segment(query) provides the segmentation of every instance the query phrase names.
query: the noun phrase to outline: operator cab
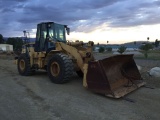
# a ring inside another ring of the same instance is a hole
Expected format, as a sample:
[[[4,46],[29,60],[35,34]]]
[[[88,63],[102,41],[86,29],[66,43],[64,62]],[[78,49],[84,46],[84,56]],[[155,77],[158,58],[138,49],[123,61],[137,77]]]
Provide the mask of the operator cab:
[[[36,41],[35,44],[35,52],[47,51],[48,52],[52,50],[55,50],[55,42],[61,42],[66,43],[66,30],[68,35],[69,35],[70,29],[66,26],[68,25],[63,25],[52,22],[47,22],[45,23],[41,23],[37,25]]]

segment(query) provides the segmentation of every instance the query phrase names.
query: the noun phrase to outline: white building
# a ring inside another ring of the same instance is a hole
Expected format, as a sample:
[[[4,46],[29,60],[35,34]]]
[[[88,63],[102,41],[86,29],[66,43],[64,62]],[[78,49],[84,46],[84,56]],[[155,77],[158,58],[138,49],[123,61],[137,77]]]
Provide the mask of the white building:
[[[13,45],[7,44],[0,44],[0,50],[5,51],[13,51]]]

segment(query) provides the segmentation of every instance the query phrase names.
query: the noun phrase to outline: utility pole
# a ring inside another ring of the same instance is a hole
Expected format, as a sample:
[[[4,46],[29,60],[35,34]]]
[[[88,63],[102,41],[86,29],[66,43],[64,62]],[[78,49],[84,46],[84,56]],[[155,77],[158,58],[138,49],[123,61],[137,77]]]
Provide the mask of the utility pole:
[[[23,32],[24,34],[25,39],[24,37],[25,43],[25,44],[30,42],[29,39],[30,39],[30,35],[29,32],[28,32],[24,30]]]

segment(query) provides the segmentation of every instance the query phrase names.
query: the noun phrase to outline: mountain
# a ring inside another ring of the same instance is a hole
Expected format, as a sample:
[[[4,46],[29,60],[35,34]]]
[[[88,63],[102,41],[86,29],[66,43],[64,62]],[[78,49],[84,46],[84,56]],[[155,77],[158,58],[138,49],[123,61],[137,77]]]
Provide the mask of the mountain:
[[[146,44],[147,43],[153,44],[155,42],[145,41],[136,41],[134,42],[130,42],[122,44],[103,44],[95,45],[95,47],[101,47],[99,46],[108,48],[110,47],[113,48],[119,48],[120,46],[124,46],[128,48],[138,48],[142,45]]]

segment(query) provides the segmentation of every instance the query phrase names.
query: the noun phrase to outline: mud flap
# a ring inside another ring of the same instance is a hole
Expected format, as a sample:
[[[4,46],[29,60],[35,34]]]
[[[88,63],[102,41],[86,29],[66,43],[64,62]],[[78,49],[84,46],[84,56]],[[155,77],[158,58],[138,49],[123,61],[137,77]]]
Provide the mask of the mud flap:
[[[97,93],[103,94],[110,97],[118,98],[122,97],[127,94],[131,92],[144,85],[145,83],[143,82],[140,74],[133,58],[133,55],[117,55],[111,57],[96,61],[92,61],[88,63],[88,69],[86,77],[86,80],[88,89]]]

